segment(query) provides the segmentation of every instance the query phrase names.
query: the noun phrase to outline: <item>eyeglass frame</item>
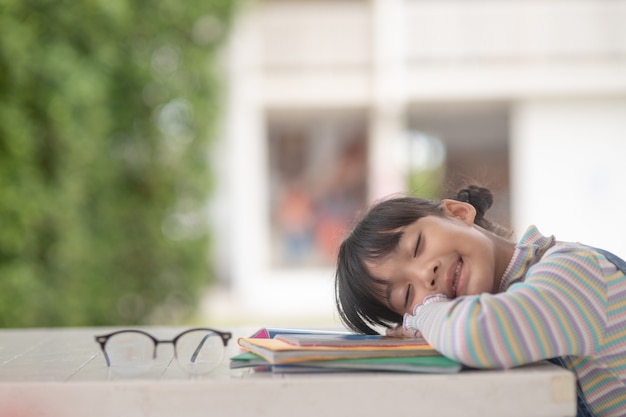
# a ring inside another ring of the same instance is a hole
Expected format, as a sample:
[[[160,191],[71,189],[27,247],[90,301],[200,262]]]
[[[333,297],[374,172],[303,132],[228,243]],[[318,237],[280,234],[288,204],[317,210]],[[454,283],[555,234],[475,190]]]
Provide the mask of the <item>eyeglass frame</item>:
[[[180,333],[170,340],[160,340],[145,331],[137,329],[128,329],[118,330],[108,334],[97,336],[95,336],[95,340],[99,344],[108,367],[111,367],[110,359],[106,351],[106,344],[109,339],[114,336],[123,333],[138,333],[146,336],[153,341],[154,346],[152,359],[156,359],[157,348],[159,344],[172,344],[174,352],[174,357],[178,360],[176,345],[177,341],[183,336],[194,331],[208,331],[219,335],[222,341],[224,348],[226,348],[228,343],[232,338],[232,333],[209,328],[191,328]],[[205,341],[207,336],[205,336],[202,340],[192,356],[192,360],[194,360]]]

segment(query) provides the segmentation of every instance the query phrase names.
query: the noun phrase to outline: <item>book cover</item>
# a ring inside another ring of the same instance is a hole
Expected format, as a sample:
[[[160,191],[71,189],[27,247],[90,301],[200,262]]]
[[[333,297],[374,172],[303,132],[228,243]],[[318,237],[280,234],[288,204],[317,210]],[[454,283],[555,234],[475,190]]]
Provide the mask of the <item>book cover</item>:
[[[280,328],[268,327],[266,328],[262,328],[249,337],[252,338],[257,338],[270,339],[274,337],[279,334],[285,334],[296,335],[300,334],[323,335],[332,335],[351,334],[345,331],[321,330],[308,329],[288,328]]]
[[[245,351],[230,358],[230,369],[234,369],[250,367],[267,367],[269,370],[270,364],[266,360],[259,356],[251,352]]]
[[[426,341],[422,337],[418,338],[403,338],[378,335],[344,334],[276,334],[275,338],[296,346],[318,347],[325,346],[334,347],[345,346],[372,346],[376,347],[385,346],[413,346],[428,345]]]

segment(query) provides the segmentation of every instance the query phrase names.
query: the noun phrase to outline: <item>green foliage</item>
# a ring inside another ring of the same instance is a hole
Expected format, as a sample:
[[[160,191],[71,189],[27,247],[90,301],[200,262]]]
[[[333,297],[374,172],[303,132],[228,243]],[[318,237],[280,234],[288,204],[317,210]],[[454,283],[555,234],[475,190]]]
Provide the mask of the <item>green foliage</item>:
[[[202,287],[211,280],[205,206],[210,191],[209,140],[215,122],[220,92],[214,64],[217,46],[225,37],[235,6],[232,0],[160,0],[147,2],[124,0],[7,0],[0,2],[0,327],[169,323],[193,313]]]

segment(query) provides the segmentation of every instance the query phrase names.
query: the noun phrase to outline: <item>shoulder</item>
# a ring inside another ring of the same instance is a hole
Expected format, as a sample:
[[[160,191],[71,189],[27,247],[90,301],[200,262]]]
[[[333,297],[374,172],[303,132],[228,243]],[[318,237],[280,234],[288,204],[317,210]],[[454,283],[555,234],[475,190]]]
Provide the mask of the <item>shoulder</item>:
[[[581,244],[557,242],[546,251],[538,262],[528,269],[524,282],[540,297],[547,297],[553,299],[560,299],[568,305],[577,305],[585,310],[591,306],[599,311],[607,306],[607,285],[605,277],[606,271],[601,263],[605,258],[592,248]]]
[[[603,275],[601,260],[605,258],[592,248],[581,244],[575,243],[556,242],[544,252],[540,259],[529,269],[527,279],[537,274],[546,274],[558,277],[569,277],[573,276],[602,279]]]
[[[602,278],[603,274],[603,268],[608,264],[606,258],[595,249],[582,243],[558,241],[554,236],[543,236],[535,226],[531,226],[526,231],[519,244],[534,246],[534,258],[531,262],[526,274],[526,280],[538,274],[547,274],[555,277],[577,275]]]

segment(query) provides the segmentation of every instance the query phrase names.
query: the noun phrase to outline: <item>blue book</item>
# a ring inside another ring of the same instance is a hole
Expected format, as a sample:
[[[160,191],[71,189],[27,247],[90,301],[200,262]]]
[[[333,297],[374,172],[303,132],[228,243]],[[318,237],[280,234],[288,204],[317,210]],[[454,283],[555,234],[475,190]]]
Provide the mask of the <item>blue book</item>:
[[[404,338],[376,335],[368,335],[349,333],[344,334],[276,334],[274,338],[288,343],[295,346],[308,347],[346,347],[373,346],[377,347],[398,346],[406,346],[427,345],[427,342],[422,338]]]
[[[265,328],[261,328],[249,338],[265,338],[270,339],[274,337],[279,334],[289,334],[296,335],[300,334],[323,335],[342,334],[346,335],[351,333],[344,331],[320,330],[308,329],[286,328],[278,328],[269,327]]]

